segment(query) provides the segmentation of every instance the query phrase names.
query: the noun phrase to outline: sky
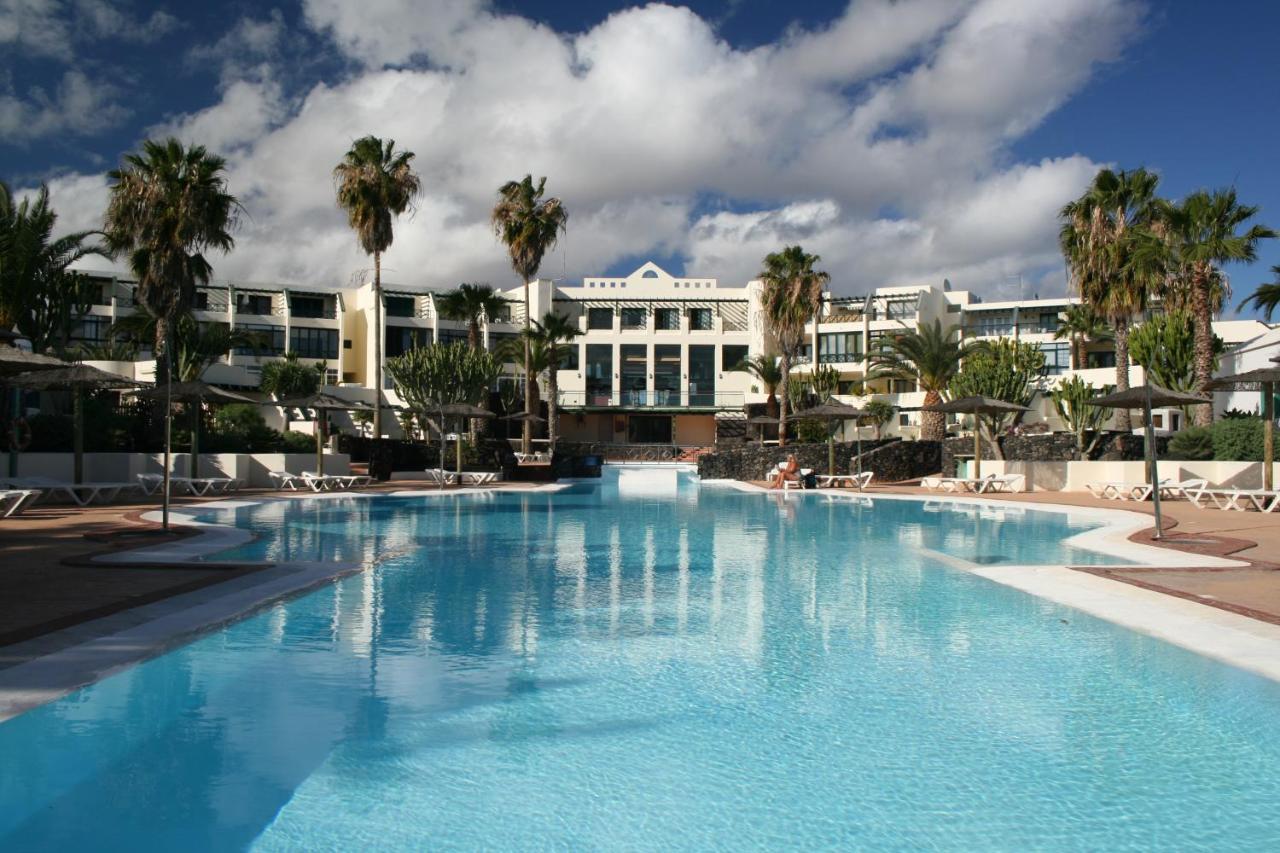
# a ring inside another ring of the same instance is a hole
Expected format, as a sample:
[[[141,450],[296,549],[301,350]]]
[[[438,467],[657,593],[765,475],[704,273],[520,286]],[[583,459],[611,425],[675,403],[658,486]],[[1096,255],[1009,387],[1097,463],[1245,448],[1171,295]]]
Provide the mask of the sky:
[[[861,294],[876,286],[950,282],[990,299],[1061,295],[1068,287],[1056,243],[1057,213],[1104,166],[1153,168],[1170,199],[1195,189],[1234,185],[1244,202],[1262,207],[1258,219],[1280,230],[1280,180],[1271,158],[1280,129],[1273,36],[1280,28],[1280,4],[1259,0],[1206,3],[1193,0],[868,0],[778,3],[774,0],[706,0],[685,6],[556,0],[305,0],[297,2],[149,3],[142,0],[0,0],[0,178],[22,193],[47,183],[64,230],[98,228],[108,195],[105,173],[147,138],[174,136],[227,157],[229,188],[244,203],[233,252],[213,258],[216,278],[344,287],[371,268],[335,203],[331,171],[355,138],[374,133],[412,152],[425,189],[412,214],[401,218],[384,264],[386,281],[437,287],[482,280],[504,288],[519,284],[486,221],[499,184],[531,172],[570,210],[569,229],[540,271],[549,278],[626,274],[650,258],[672,271],[741,285],[756,274],[766,253],[797,242],[821,257],[835,294]],[[1269,241],[1256,265],[1228,268],[1237,303],[1280,264],[1280,241]]]

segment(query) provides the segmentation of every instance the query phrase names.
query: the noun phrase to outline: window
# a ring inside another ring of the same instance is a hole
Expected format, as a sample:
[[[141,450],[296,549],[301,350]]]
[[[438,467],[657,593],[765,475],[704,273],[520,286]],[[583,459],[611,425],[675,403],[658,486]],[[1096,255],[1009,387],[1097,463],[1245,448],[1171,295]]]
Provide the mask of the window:
[[[691,331],[711,331],[713,328],[713,313],[711,308],[702,307],[688,309],[689,321],[689,327]]]
[[[976,336],[1011,336],[1014,330],[1013,315],[1012,311],[986,311],[984,312],[975,312],[968,318],[967,325],[969,333]]]
[[[886,303],[884,315],[886,319],[908,319],[916,316],[917,302],[917,298],[913,297],[912,299],[905,301],[890,301]]]
[[[255,324],[237,324],[237,330],[255,333],[261,340],[258,347],[239,347],[234,349],[234,355],[283,355],[285,351],[285,345],[284,328],[280,326]]]
[[[690,406],[710,406],[715,404],[715,347],[707,345],[690,345],[689,350],[689,382],[688,389]]]
[[[722,370],[727,371],[740,370],[744,369],[741,365],[748,357],[750,348],[746,345],[724,345],[722,348]]]
[[[391,357],[398,356],[415,348],[428,345],[432,342],[432,330],[411,327],[389,326],[385,328],[384,343],[384,357]]]
[[[290,300],[290,309],[292,316],[300,318],[322,318],[328,316],[325,309],[326,300],[322,297],[291,295]]]
[[[658,273],[653,270],[646,270],[641,277],[645,279],[655,279],[659,277]]]
[[[657,308],[655,311],[655,329],[665,331],[678,331],[680,328],[680,320],[678,308]]]
[[[442,344],[468,344],[468,331],[464,329],[453,329],[441,328],[438,333],[439,335],[439,342]]]
[[[384,298],[385,315],[389,317],[413,317],[415,314],[414,297],[392,296],[388,296]]]
[[[576,371],[580,369],[580,349],[578,345],[574,344],[569,344],[564,347],[564,357],[561,362],[559,369],[569,371]]]
[[[901,379],[890,379],[889,384],[889,393],[895,394],[910,393],[917,391],[915,383],[909,380]]]
[[[610,405],[612,401],[613,381],[613,347],[609,344],[586,344],[586,388],[588,405]]]
[[[1037,326],[1040,333],[1051,333],[1056,332],[1060,324],[1060,318],[1058,312],[1040,312]]]
[[[668,415],[630,415],[628,419],[628,442],[635,444],[671,444],[673,437],[673,418]]]
[[[490,331],[488,336],[489,342],[488,348],[490,352],[499,352],[505,347],[513,346],[510,342],[517,340],[519,337],[516,333]]]
[[[1045,357],[1045,369],[1046,375],[1060,375],[1071,369],[1071,346],[1068,342],[1061,343],[1042,343],[1037,345]]]
[[[1088,368],[1112,368],[1116,366],[1116,359],[1114,350],[1096,351],[1091,351],[1086,353],[1086,364]]]
[[[207,291],[201,290],[197,290],[194,295],[193,309],[205,311],[209,310],[209,295]]]
[[[900,427],[906,427],[910,425],[910,418],[909,414],[905,413],[900,413],[898,418],[898,422]]]
[[[612,330],[613,326],[613,309],[606,307],[592,307],[588,309],[588,330]]]
[[[862,357],[862,350],[861,345],[862,333],[858,332],[825,333],[819,335],[819,357],[820,363],[844,363],[860,361]]]
[[[314,328],[296,327],[290,329],[290,351],[303,358],[330,359],[338,357],[338,330]]]
[[[99,343],[107,340],[107,330],[110,325],[110,318],[86,315],[79,318],[71,327],[70,338],[72,342]]]
[[[647,360],[647,346],[643,344],[628,344],[620,346],[620,378],[624,404],[634,406],[647,404],[646,394],[648,367]]]
[[[645,308],[641,307],[625,307],[621,309],[621,328],[631,330],[644,329],[647,324],[647,312]]]
[[[236,313],[249,315],[268,316],[273,315],[273,297],[268,294],[236,293]]]
[[[679,345],[659,344],[654,346],[654,405],[675,405],[679,403],[682,366],[681,361],[681,349]]]

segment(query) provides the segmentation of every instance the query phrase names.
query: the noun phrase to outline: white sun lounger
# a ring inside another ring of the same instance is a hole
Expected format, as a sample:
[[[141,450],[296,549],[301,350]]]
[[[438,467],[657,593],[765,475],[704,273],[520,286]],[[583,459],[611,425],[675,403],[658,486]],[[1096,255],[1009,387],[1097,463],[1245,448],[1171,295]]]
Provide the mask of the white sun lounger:
[[[438,469],[426,469],[425,474],[428,481],[435,484],[439,484],[443,481],[444,485],[453,485],[456,481],[456,476],[451,472],[446,471]]]
[[[1126,481],[1106,481],[1086,484],[1086,489],[1095,497],[1100,499],[1145,501],[1150,499],[1152,491],[1151,482],[1141,481],[1134,482]],[[1177,486],[1174,482],[1167,479],[1159,480],[1162,496],[1166,495],[1166,490]]]
[[[19,490],[37,489],[46,499],[61,496],[82,507],[98,501],[105,503],[114,500],[122,490],[138,488],[137,484],[126,482],[89,482],[75,483],[60,481],[45,477],[26,477],[0,481]]]
[[[181,477],[170,475],[170,488],[182,488],[192,495],[201,496],[212,493],[226,493],[235,491],[242,487],[243,481],[237,478],[214,477],[198,478]],[[145,494],[152,495],[158,492],[163,486],[164,479],[162,474],[137,474],[139,483]]]
[[[1206,488],[1194,493],[1188,494],[1188,497],[1197,508],[1201,508],[1211,502],[1216,508],[1225,510],[1246,511],[1251,508],[1261,512],[1270,513],[1280,508],[1280,491],[1236,489]]]
[[[0,518],[8,518],[21,514],[24,509],[39,499],[42,494],[40,490],[28,489],[0,490]]]
[[[300,474],[295,474],[285,471],[269,471],[268,474],[273,486],[277,490],[282,490],[286,489],[294,491],[298,491],[298,485],[304,481]]]
[[[865,471],[860,474],[830,475],[818,475],[817,480],[818,487],[838,487],[841,483],[845,483],[856,490],[860,491],[866,488],[874,477],[874,471]]]
[[[497,474],[493,472],[461,472],[461,485],[484,485],[493,482],[497,480]]]

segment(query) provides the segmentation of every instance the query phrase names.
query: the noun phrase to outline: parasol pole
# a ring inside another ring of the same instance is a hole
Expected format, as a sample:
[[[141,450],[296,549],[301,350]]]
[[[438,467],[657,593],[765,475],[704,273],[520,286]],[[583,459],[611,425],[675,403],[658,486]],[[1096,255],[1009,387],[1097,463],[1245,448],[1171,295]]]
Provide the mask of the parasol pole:
[[[973,414],[974,420],[973,428],[974,430],[974,467],[973,478],[977,479],[981,477],[981,458],[980,435],[980,417],[976,410]]]
[[[1152,488],[1152,494],[1155,522],[1154,540],[1162,540],[1162,519],[1160,493],[1155,448],[1155,439],[1152,421],[1152,397],[1150,381],[1144,384],[1145,392],[1145,398],[1144,402],[1146,453],[1150,481]]]
[[[163,470],[162,497],[162,528],[167,532],[169,528],[171,441],[172,409],[172,370],[171,343],[167,334],[164,342],[165,352],[166,376],[164,434]]]
[[[1263,398],[1262,402],[1263,428],[1263,489],[1269,491],[1273,490],[1274,478],[1273,468],[1274,462],[1273,440],[1274,402],[1274,382],[1262,382],[1262,388]]]
[[[317,472],[320,476],[324,476],[323,443],[323,409],[315,408],[316,416],[315,428],[316,440],[316,462]]]
[[[83,482],[84,468],[84,418],[83,391],[78,387],[74,387],[72,391],[73,421],[73,482],[78,485]]]

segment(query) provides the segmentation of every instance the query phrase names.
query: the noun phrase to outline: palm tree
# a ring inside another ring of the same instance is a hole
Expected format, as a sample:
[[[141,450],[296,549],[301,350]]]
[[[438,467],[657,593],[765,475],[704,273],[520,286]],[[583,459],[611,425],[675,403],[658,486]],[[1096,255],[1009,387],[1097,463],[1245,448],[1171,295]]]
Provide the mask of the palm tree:
[[[944,330],[940,320],[935,319],[932,325],[919,325],[916,331],[882,339],[879,350],[869,353],[872,379],[887,378],[913,382],[925,392],[924,406],[933,406],[942,402],[942,393],[960,371],[963,359],[984,347],[982,342],[961,342],[958,325]],[[944,413],[925,411],[922,417],[921,439],[935,441],[945,438],[945,417]]]
[[[547,312],[541,322],[533,321],[530,330],[522,334],[529,336],[530,351],[538,353],[548,377],[548,436],[550,449],[554,450],[558,432],[558,372],[569,355],[573,340],[582,334],[575,323],[564,315],[553,312]]]
[[[559,234],[566,230],[567,212],[561,200],[554,197],[544,198],[545,176],[534,183],[530,174],[519,181],[509,181],[498,189],[499,200],[491,212],[491,221],[497,237],[507,248],[512,268],[522,281],[524,297],[524,333],[529,333],[531,320],[529,294],[529,281],[536,277],[545,254],[555,246]],[[525,389],[526,413],[533,414],[535,386],[529,338],[525,337],[524,359],[526,384]],[[529,453],[531,440],[531,423],[525,420],[522,433],[522,452]]]
[[[441,315],[448,319],[466,322],[468,326],[468,343],[471,349],[480,349],[480,325],[482,318],[491,322],[497,319],[507,306],[507,300],[492,287],[486,284],[463,283],[457,288],[442,295],[438,302]]]
[[[1268,323],[1274,312],[1280,305],[1280,265],[1272,266],[1272,273],[1275,279],[1273,282],[1260,284],[1252,295],[1245,299],[1240,306],[1242,310],[1251,303],[1255,309],[1263,312]]]
[[[1211,192],[1202,190],[1191,193],[1180,204],[1162,203],[1159,207],[1158,234],[1173,288],[1190,309],[1193,321],[1195,344],[1193,379],[1195,392],[1204,393],[1212,378],[1214,355],[1212,323],[1216,289],[1219,300],[1225,296],[1225,280],[1221,272],[1221,265],[1233,262],[1251,263],[1257,259],[1257,245],[1261,240],[1277,237],[1276,231],[1259,224],[1244,227],[1258,212],[1258,207],[1239,204],[1235,189],[1222,189]],[[1192,414],[1196,426],[1209,426],[1212,421],[1212,405],[1194,406]]]
[[[1058,215],[1062,223],[1059,239],[1072,284],[1085,303],[1108,320],[1113,328],[1116,357],[1116,387],[1120,392],[1129,388],[1128,330],[1133,317],[1145,309],[1157,282],[1132,263],[1136,245],[1132,238],[1153,221],[1159,176],[1142,168],[1130,171],[1100,170],[1086,191],[1077,199],[1064,206]],[[1131,425],[1128,410],[1118,409],[1115,415],[1117,428],[1127,432]]]
[[[374,374],[375,404],[373,418],[374,438],[382,436],[383,356],[381,257],[393,243],[393,218],[410,209],[421,190],[420,179],[410,166],[415,156],[412,152],[395,150],[394,140],[384,140],[372,135],[355,140],[342,162],[333,169],[338,207],[343,209],[362,249],[374,258]]]
[[[324,374],[323,370],[300,361],[296,353],[290,352],[282,359],[269,361],[262,367],[259,390],[278,400],[286,400],[307,397],[315,393],[323,382]],[[284,413],[286,431],[291,419],[291,409],[285,408]]]
[[[776,356],[768,353],[762,353],[751,357],[743,361],[741,366],[760,383],[767,395],[766,412],[769,417],[777,418],[779,409],[779,401],[776,393],[782,382],[782,373]]]
[[[106,255],[106,250],[87,242],[100,231],[81,231],[53,238],[57,215],[50,205],[47,186],[42,185],[34,198],[26,197],[17,202],[7,184],[0,180],[0,330],[14,328],[31,341],[34,352],[43,352],[52,345],[62,355],[65,351],[72,321],[87,310],[91,295],[82,277],[68,270],[71,265],[89,255]]]
[[[1068,339],[1071,343],[1073,369],[1078,370],[1085,369],[1087,362],[1086,344],[1090,342],[1110,340],[1114,336],[1105,321],[1094,308],[1086,304],[1070,305],[1060,316],[1061,322],[1054,335],[1057,340]]]
[[[193,307],[196,286],[208,282],[213,269],[203,253],[213,248],[226,254],[235,246],[231,235],[241,205],[227,190],[224,159],[195,144],[188,148],[172,137],[164,142],[145,140],[141,154],[127,154],[121,167],[108,173],[111,194],[104,222],[108,244],[113,250],[129,252],[129,266],[137,280],[136,299],[155,319],[155,350],[158,370],[167,349],[173,323]]]
[[[200,380],[208,366],[236,349],[264,350],[269,343],[261,333],[232,328],[225,323],[200,323],[188,312],[174,319],[171,328],[172,353],[173,359],[172,372],[175,380],[184,382]],[[135,352],[141,342],[155,341],[157,318],[144,311],[121,318],[111,325],[107,335],[114,341],[124,343]]]
[[[761,297],[762,308],[779,346],[782,378],[780,383],[779,444],[786,445],[789,372],[792,362],[803,342],[805,327],[820,309],[823,287],[831,278],[826,272],[815,270],[814,265],[820,261],[820,256],[805,253],[800,245],[794,245],[766,256],[763,269],[758,276],[764,285]]]

